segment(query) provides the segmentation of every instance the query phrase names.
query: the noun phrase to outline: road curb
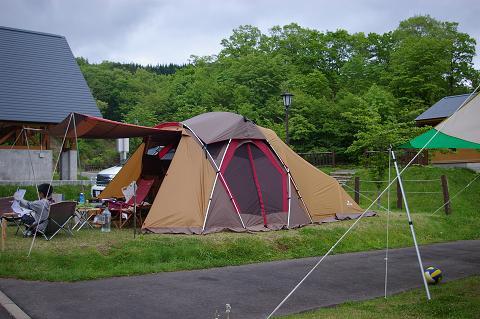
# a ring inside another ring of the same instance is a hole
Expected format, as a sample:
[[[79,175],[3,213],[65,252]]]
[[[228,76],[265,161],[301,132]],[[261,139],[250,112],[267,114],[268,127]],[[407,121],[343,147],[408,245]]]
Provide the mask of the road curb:
[[[31,319],[31,317],[29,316],[19,307],[6,295],[0,290],[0,302],[1,306],[3,306],[12,317],[16,319]]]

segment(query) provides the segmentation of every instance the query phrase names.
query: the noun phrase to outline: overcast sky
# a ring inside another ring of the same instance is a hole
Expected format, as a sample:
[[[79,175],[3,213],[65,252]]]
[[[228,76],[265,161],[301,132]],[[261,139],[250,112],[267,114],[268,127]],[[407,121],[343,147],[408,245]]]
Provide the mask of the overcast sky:
[[[345,29],[351,32],[372,32],[381,33],[395,29],[400,21],[414,15],[429,14],[437,19],[460,22],[459,30],[467,33],[480,43],[480,0],[330,0],[293,0],[106,0],[0,0],[0,25],[65,35],[75,55],[85,57],[92,62],[107,60],[125,62],[135,62],[143,64],[186,63],[191,55],[211,55],[219,52],[221,39],[228,37],[233,29],[244,24],[250,24],[258,27],[264,32],[275,25],[283,25],[295,22],[304,27],[312,28],[324,31],[328,30]],[[480,68],[480,58],[475,59],[476,68]],[[476,52],[480,52],[478,44]]]

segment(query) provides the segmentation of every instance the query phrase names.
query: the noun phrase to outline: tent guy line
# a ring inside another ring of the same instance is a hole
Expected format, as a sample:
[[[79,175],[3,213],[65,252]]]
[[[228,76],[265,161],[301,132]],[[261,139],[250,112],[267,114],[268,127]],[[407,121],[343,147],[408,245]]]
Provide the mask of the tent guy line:
[[[448,204],[465,190],[469,187],[480,177],[480,173],[477,173],[475,177],[463,188],[459,191],[446,202],[442,205],[436,210],[432,213],[431,212],[430,216],[436,215],[435,214]]]
[[[27,257],[30,257],[37,236],[38,228],[40,224],[41,223],[37,223],[35,231],[33,234],[32,241],[28,252]],[[50,188],[53,182],[54,176],[60,161],[61,152],[59,152],[55,165],[55,166],[52,172],[52,176],[51,179],[47,193],[50,192]],[[62,143],[60,149],[62,150],[65,144],[66,139],[68,130],[70,126],[72,118],[73,118],[73,114],[74,113],[70,114],[68,124],[64,134]],[[27,146],[33,171],[34,171],[33,162],[31,156],[31,152],[30,148],[28,144],[28,138],[26,138],[27,142]],[[43,214],[45,210],[46,206],[46,204],[44,204],[41,211],[39,221],[43,221]],[[38,193],[38,186],[36,187],[37,191],[37,195],[40,200],[40,197]],[[34,179],[36,179],[35,176],[34,174]]]
[[[429,144],[441,131],[448,121],[455,117],[459,110],[464,106],[466,101],[470,99],[470,97],[480,88],[479,84],[475,89],[470,95],[455,111],[452,115],[439,125],[439,129],[431,136],[425,145],[424,144],[418,152],[413,157],[402,170],[397,173],[397,175],[377,197],[369,206],[335,243],[320,259],[304,277],[300,281],[280,303],[276,307],[265,319],[270,319],[276,312],[289,298],[300,286],[310,275],[318,266],[334,249],[346,236],[356,225],[363,217],[366,213],[374,204],[393,184],[414,161]]]

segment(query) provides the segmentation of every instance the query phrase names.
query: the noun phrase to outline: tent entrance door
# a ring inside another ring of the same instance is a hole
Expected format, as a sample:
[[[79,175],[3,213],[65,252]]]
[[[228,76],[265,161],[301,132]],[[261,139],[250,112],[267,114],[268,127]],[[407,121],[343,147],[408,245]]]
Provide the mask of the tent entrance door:
[[[246,227],[250,227],[262,225],[267,226],[273,223],[285,224],[287,220],[288,204],[287,185],[287,173],[281,168],[280,164],[263,141],[253,140],[233,143],[229,150],[230,154],[227,154],[226,159],[221,169],[223,173],[241,214]]]
[[[176,144],[170,144],[168,145],[149,145],[149,147],[145,153],[142,160],[142,170],[140,178],[145,179],[153,179],[154,182],[151,188],[147,197],[146,201],[152,204],[156,196],[170,165],[176,150]]]

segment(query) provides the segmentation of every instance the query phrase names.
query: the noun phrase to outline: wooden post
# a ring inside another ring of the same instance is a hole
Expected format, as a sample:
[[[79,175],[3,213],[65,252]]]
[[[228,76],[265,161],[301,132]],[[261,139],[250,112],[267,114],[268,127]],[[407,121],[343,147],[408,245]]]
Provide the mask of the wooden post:
[[[448,185],[448,181],[446,175],[442,175],[441,177],[442,193],[443,191],[444,207],[446,215],[451,214],[451,205],[450,201]]]
[[[6,234],[6,230],[7,224],[6,219],[2,218],[1,221],[1,229],[2,227],[1,233],[2,231],[1,238],[1,250],[3,251],[5,250]]]
[[[336,166],[335,151],[332,151],[332,166],[335,167]]]
[[[355,187],[355,192],[354,199],[357,204],[360,204],[360,179],[359,177],[355,177],[355,181],[354,179],[355,184],[354,189]]]
[[[397,178],[397,209],[402,209],[402,206],[403,202],[401,189],[399,180]]]

